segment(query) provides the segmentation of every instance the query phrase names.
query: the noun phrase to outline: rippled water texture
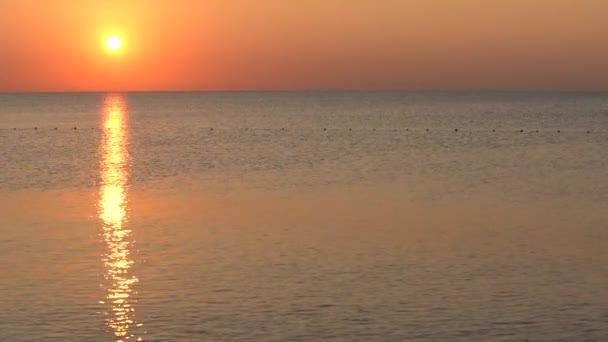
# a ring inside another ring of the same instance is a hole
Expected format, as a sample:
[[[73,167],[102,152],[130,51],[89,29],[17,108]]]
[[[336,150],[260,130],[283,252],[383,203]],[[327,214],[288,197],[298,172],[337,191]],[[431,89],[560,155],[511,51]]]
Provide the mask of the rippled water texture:
[[[350,341],[608,341],[608,94],[596,93],[155,93],[85,94],[0,94],[0,341],[300,341],[323,340]]]

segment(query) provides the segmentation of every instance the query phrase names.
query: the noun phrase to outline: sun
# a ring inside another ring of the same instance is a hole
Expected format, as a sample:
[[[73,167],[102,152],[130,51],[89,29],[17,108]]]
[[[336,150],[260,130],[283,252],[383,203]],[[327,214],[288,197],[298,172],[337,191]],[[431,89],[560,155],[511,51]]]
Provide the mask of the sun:
[[[111,36],[107,38],[105,44],[107,48],[111,51],[116,51],[120,49],[122,45],[122,43],[121,38],[117,36]]]

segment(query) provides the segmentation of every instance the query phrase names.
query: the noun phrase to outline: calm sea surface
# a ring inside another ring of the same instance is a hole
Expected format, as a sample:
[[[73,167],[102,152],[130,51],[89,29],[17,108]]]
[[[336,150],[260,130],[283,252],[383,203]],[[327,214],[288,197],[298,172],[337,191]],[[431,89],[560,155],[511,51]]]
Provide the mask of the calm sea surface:
[[[0,341],[608,341],[608,93],[131,93],[125,94],[0,94]]]

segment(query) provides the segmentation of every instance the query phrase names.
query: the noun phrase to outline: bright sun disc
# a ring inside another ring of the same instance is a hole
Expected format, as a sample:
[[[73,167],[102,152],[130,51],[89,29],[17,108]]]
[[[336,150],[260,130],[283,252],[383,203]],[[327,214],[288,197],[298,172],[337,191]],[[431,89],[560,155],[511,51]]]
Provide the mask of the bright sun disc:
[[[109,50],[114,51],[120,49],[121,45],[121,40],[119,37],[115,36],[110,36],[106,41],[106,45]]]

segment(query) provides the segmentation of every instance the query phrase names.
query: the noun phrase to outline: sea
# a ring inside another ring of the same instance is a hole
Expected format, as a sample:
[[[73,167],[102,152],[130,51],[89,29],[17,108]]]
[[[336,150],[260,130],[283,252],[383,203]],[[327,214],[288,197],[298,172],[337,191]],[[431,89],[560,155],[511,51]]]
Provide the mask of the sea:
[[[52,93],[0,94],[0,341],[608,341],[608,93],[546,92],[217,92],[143,93]]]

